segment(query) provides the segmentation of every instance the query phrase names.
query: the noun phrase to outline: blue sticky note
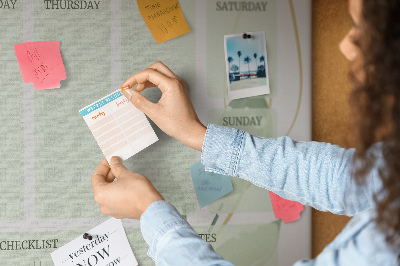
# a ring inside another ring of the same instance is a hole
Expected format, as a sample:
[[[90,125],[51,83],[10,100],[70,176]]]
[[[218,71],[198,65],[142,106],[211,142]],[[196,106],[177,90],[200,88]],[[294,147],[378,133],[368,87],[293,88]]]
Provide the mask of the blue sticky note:
[[[229,176],[208,172],[205,171],[205,167],[198,161],[190,166],[190,170],[195,190],[200,207],[201,208],[220,198],[234,190]]]

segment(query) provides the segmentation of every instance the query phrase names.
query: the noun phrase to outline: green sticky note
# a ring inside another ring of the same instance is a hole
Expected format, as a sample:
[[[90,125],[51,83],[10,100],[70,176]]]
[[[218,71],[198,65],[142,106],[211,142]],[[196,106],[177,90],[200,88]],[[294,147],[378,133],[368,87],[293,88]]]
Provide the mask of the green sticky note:
[[[230,177],[223,175],[205,171],[205,167],[198,161],[190,166],[190,170],[195,190],[200,208],[201,208],[220,198],[233,191],[232,183]]]

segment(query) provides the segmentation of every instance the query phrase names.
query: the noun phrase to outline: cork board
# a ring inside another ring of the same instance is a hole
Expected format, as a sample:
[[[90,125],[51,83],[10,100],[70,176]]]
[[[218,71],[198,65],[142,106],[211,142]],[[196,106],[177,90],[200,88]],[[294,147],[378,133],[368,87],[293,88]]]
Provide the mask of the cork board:
[[[312,42],[313,48],[312,61],[313,65],[312,78],[312,133],[314,141],[328,142],[348,148],[352,147],[352,143],[348,138],[350,119],[350,109],[348,103],[351,85],[347,77],[350,65],[339,51],[339,43],[351,28],[351,20],[348,14],[348,4],[346,0],[339,0],[335,1],[325,0],[314,0],[312,3],[313,14],[312,23],[312,31],[313,35]],[[331,214],[313,210],[312,217],[312,256],[315,257],[322,251],[324,247],[332,241],[343,228],[349,220],[349,217]]]

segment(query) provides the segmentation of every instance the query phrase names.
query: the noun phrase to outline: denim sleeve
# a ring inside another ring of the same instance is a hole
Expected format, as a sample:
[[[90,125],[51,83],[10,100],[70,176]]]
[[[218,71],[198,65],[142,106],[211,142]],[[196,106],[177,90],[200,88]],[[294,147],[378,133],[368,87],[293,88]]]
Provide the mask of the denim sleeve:
[[[270,138],[263,138],[252,136],[240,130],[209,124],[203,145],[202,162],[209,171],[240,178],[249,181],[255,185],[269,190],[288,200],[296,201],[323,211],[329,211],[333,213],[351,216],[371,208],[375,205],[373,198],[374,193],[378,191],[381,185],[376,168],[372,172],[363,186],[358,186],[351,175],[352,169],[352,159],[355,149],[346,149],[326,143],[293,141],[290,137]]]
[[[150,205],[142,215],[140,221],[142,235],[149,246],[148,255],[159,265],[234,265],[225,260],[215,252],[211,245],[200,238],[200,237],[172,205],[165,201],[156,201]]]

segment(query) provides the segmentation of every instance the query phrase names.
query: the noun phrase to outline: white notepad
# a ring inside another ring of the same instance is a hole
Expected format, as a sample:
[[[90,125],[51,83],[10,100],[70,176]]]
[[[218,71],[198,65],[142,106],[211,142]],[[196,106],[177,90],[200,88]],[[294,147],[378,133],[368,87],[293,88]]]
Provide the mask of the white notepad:
[[[145,148],[156,142],[158,138],[151,126],[144,113],[138,109],[118,90],[91,104],[79,111],[92,133],[108,162],[112,156],[118,156],[123,160],[127,159]]]

